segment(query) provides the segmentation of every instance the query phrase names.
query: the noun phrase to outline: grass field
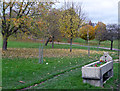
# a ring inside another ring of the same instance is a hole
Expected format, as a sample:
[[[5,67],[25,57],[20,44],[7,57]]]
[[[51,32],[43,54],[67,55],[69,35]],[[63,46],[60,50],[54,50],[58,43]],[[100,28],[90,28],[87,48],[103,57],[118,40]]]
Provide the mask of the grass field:
[[[36,86],[37,87],[33,87],[31,88],[38,89],[62,89],[60,88],[65,89],[94,89],[98,90],[96,89],[102,89],[99,87],[94,87],[88,84],[84,84],[82,81],[81,75],[82,77],[81,68],[76,68],[78,69],[72,70],[68,72],[63,75],[61,75],[52,79],[48,80],[45,82],[41,84]],[[104,84],[104,90],[107,89],[118,88],[118,79],[115,78],[118,78],[118,73],[116,72],[114,72],[114,77],[107,81],[108,82]],[[118,71],[118,64],[116,63],[114,63],[115,69],[114,67],[114,71]]]
[[[0,49],[0,74],[2,74],[2,50]],[[2,83],[2,75],[0,75],[0,89],[1,91]],[[0,32],[0,41],[2,41],[2,36]],[[0,48],[3,48],[2,47],[2,42],[0,42]]]
[[[87,47],[86,41],[80,38],[73,38],[73,43],[81,45],[86,45]],[[106,47],[110,48],[111,46],[111,42],[109,41],[102,41],[100,45],[100,47]],[[94,39],[95,40],[90,40],[89,43],[90,46],[98,46],[98,41]],[[113,44],[113,48],[119,49],[118,48],[118,40],[114,40]],[[13,42],[13,40],[17,41],[16,40],[14,37],[10,37],[10,39],[8,40],[12,41],[13,45],[10,46],[13,47],[17,47]],[[66,38],[62,38],[61,42],[66,42],[67,44],[68,40]],[[37,41],[35,42],[33,39],[32,43],[33,41],[35,46],[33,47],[36,47],[36,44],[35,43],[37,42],[38,44],[39,40]],[[51,48],[53,46],[49,45],[48,46],[47,48]],[[28,42],[29,42],[32,40],[26,39]],[[64,48],[68,48],[65,46],[64,44]],[[20,41],[22,40],[18,38],[17,40],[21,40]],[[26,47],[31,47],[29,45]],[[22,45],[21,43],[20,46]],[[40,38],[40,40],[41,40],[41,39]],[[28,41],[28,40],[29,40],[30,41]],[[26,41],[25,40],[25,42],[26,42]],[[27,45],[27,44],[26,43],[26,45]],[[56,46],[57,46],[57,45],[56,44]],[[25,46],[24,45],[24,47],[25,47]],[[63,46],[62,45],[62,47],[63,47]],[[74,46],[73,45],[73,47],[74,47]],[[55,46],[55,48],[56,48],[56,47]]]
[[[112,78],[104,84],[104,88],[99,87],[95,87],[91,85],[83,83],[82,80],[81,75],[81,67],[84,65],[94,61],[99,60],[99,57],[102,56],[103,52],[103,50],[96,51],[96,49],[95,48],[91,50],[91,54],[89,58],[87,55],[87,49],[88,48],[84,47],[73,46],[73,50],[71,54],[69,51],[69,45],[65,45],[55,44],[55,49],[52,49],[50,43],[46,48],[45,46],[43,51],[44,55],[44,60],[43,64],[39,64],[38,61],[38,48],[40,43],[24,42],[13,41],[9,41],[8,44],[8,51],[3,51],[2,54],[2,64],[3,68],[2,72],[3,76],[2,75],[3,85],[3,89],[20,89],[34,85],[34,86],[30,88],[39,89],[106,89],[110,88],[110,89],[114,88],[118,88],[117,83],[118,85],[118,63],[114,63],[114,77]],[[118,57],[117,52],[113,51],[109,51],[110,55],[114,58],[112,59],[118,59]]]
[[[39,48],[39,46],[45,45],[43,43],[35,42],[29,42],[21,41],[23,42],[19,41],[8,41],[8,48]],[[69,49],[70,47],[70,45],[66,44],[62,45],[64,44],[54,44],[54,49]],[[75,45],[72,45],[72,49],[81,49],[88,50],[88,47]],[[46,46],[44,46],[44,49],[52,49],[52,45],[50,43]],[[97,48],[91,47],[90,46],[90,50],[97,50]],[[103,49],[99,49],[99,51],[111,51],[109,50]]]
[[[84,40],[80,38],[75,38],[74,37],[73,42],[81,45],[87,45],[85,40]],[[110,48],[111,46],[111,42],[109,41],[102,41],[100,45],[100,47],[106,47]],[[89,42],[90,46],[98,46],[98,41],[94,39],[95,40],[90,40]],[[113,44],[113,48],[117,48],[118,50],[118,40],[114,40]],[[64,38],[62,41],[63,42],[67,42],[67,39]]]

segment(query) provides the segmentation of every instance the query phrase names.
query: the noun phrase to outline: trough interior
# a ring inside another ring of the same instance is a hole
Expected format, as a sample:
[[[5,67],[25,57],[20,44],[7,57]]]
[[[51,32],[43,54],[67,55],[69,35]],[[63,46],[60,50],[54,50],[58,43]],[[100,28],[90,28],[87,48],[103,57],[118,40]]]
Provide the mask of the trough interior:
[[[103,82],[104,82],[109,78],[112,76],[112,72],[111,74],[112,70],[113,69],[110,70],[103,75]]]

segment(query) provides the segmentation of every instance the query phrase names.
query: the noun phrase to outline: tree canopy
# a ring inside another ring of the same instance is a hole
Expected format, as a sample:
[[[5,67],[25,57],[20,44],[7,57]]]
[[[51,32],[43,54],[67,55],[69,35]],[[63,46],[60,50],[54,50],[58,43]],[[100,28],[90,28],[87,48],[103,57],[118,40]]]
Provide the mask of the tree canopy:
[[[79,36],[83,39],[87,41],[88,41],[88,34],[89,36],[89,40],[93,40],[95,37],[95,30],[93,26],[87,24],[87,25],[84,26],[80,28],[79,32]]]
[[[100,22],[98,22],[98,23],[95,27],[95,38],[100,42],[106,40],[105,35],[106,37],[106,31],[107,33],[106,29],[106,25],[104,23]]]
[[[31,26],[35,19],[34,18],[34,17],[39,15],[39,16],[43,17],[43,16],[47,15],[47,13],[49,9],[53,3],[51,2],[28,2],[24,1],[22,2],[1,2],[1,7],[2,13],[1,11],[2,15],[1,13],[2,23],[2,29],[1,33],[2,31],[3,41],[3,50],[6,50],[7,48],[7,43],[8,37],[15,33],[19,30],[23,30],[20,28],[27,28],[27,30],[33,29],[32,27],[34,26]],[[42,21],[38,22],[37,21],[38,25],[40,25],[44,23],[39,23]],[[30,31],[25,31],[28,32]]]
[[[78,33],[79,23],[80,19],[76,13],[73,7],[72,7],[68,9],[63,11],[62,12],[61,18],[59,19],[60,25],[60,30],[64,37],[65,36],[67,38],[69,38],[71,42],[70,41],[72,47],[72,39],[76,37]],[[71,47],[70,50],[71,51],[72,51]]]

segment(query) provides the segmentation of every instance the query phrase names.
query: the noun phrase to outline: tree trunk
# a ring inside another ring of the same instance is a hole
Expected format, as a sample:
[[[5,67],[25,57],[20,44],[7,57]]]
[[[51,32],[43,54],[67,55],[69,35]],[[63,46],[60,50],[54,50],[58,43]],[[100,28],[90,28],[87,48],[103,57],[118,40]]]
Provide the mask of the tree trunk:
[[[54,48],[54,35],[52,38],[52,48]]]
[[[112,50],[113,46],[113,40],[111,40],[111,46],[110,50]]]
[[[88,43],[88,58],[90,55],[90,51],[89,40]]]
[[[70,40],[70,52],[72,52],[72,37]]]
[[[49,37],[45,44],[46,47],[51,37]]]
[[[99,42],[99,47],[100,45],[100,40]]]
[[[3,37],[3,50],[7,50],[7,42],[8,38],[7,37]]]
[[[86,44],[88,44],[88,40],[85,40]]]

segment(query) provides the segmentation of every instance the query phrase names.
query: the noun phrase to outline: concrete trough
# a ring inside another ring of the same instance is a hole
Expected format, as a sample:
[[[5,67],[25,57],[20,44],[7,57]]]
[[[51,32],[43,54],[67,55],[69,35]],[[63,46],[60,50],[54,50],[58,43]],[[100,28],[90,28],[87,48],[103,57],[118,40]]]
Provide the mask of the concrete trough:
[[[113,61],[110,61],[98,67],[91,67],[91,65],[93,65],[99,62],[99,61],[95,62],[89,64],[82,67],[82,75],[83,81],[84,83],[88,83],[92,85],[97,86],[103,87],[103,83],[105,83],[107,79],[108,79],[113,76]]]

